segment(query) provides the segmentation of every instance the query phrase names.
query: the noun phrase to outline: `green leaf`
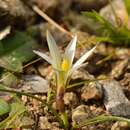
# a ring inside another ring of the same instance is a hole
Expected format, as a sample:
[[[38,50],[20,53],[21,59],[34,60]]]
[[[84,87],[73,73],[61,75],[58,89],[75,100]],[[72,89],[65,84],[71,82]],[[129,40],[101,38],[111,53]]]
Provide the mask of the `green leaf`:
[[[0,99],[0,116],[9,112],[10,110],[10,105],[5,101],[6,100]]]
[[[0,49],[0,66],[8,70],[15,72],[22,72],[22,67],[23,69],[22,65],[23,63],[27,62],[32,59],[35,55],[32,50],[37,48],[38,46],[38,44],[36,44],[35,40],[25,32],[22,32],[16,31],[15,34],[12,35],[4,39],[0,42],[0,46],[2,46],[2,49]]]
[[[129,30],[125,25],[120,27],[116,27],[109,22],[110,21],[105,20],[105,18],[96,12],[94,11],[92,12],[83,12],[83,16],[84,15],[88,18],[89,18],[94,21],[95,21],[95,24],[98,24],[98,29],[96,30],[99,34],[98,38],[97,36],[97,41],[103,42],[106,41],[104,42],[109,42],[115,45],[130,45],[130,32]]]
[[[19,82],[19,81],[18,77],[13,74],[14,73],[8,72],[1,72],[1,76],[2,82],[4,85],[11,86],[16,86]]]
[[[0,129],[15,128],[20,128],[22,125],[21,119],[23,118],[23,115],[26,110],[24,105],[22,103],[16,102],[17,103],[12,103],[11,106],[11,110],[8,117],[4,120],[0,122]]]

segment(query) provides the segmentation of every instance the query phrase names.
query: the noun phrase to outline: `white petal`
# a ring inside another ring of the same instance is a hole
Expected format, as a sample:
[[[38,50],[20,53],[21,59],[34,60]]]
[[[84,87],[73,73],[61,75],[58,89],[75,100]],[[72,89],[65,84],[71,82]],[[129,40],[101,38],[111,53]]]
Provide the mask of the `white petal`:
[[[89,56],[91,56],[95,49],[96,49],[97,45],[83,55],[73,66],[73,68],[77,67],[76,68],[86,61],[87,58],[88,60]]]
[[[34,53],[38,55],[44,59],[49,63],[52,64],[52,61],[50,57],[43,53],[38,51],[33,50]]]
[[[64,57],[67,58],[70,64],[70,66],[71,66],[74,58],[76,46],[77,38],[77,36],[74,36],[74,37],[71,41],[66,48],[65,52]]]
[[[4,30],[0,31],[0,40],[4,39],[10,32],[11,30],[11,26],[7,26]]]
[[[50,33],[51,32],[47,31],[47,39],[48,45],[50,52],[53,62],[53,66],[56,68],[59,68],[61,63],[61,56],[59,50],[53,37]]]
[[[68,76],[71,76],[73,72],[82,67],[86,66],[88,63],[88,62],[84,63],[79,65],[80,66],[72,67],[73,68],[69,71]]]

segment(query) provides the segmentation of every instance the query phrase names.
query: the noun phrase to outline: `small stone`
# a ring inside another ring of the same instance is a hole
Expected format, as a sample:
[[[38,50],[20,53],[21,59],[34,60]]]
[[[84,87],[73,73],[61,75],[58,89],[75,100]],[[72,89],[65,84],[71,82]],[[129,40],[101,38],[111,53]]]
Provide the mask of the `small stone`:
[[[100,83],[96,82],[92,82],[88,84],[88,86],[85,85],[82,89],[81,92],[82,90],[81,97],[82,100],[87,102],[88,100],[93,99],[97,100],[102,98],[102,92],[103,94],[102,89],[102,87]]]
[[[112,8],[110,4],[106,6],[100,10],[100,15],[102,16],[111,23],[115,26],[117,27],[123,25],[125,25],[128,21],[128,15],[127,11],[125,7],[124,1],[122,0],[113,0],[112,2],[113,8],[118,18],[119,19],[116,18],[113,12]],[[117,22],[118,19],[118,24]]]
[[[92,117],[93,113],[92,115],[90,108],[88,106],[84,105],[81,105],[79,106],[72,111],[72,120],[74,124],[77,124],[78,122],[78,124],[83,121],[87,119]]]
[[[49,122],[48,121],[47,117],[43,116],[41,116],[39,120],[39,127],[44,130],[49,129],[53,128],[52,127],[51,123]]]
[[[122,77],[126,71],[129,61],[130,60],[126,59],[125,60],[118,62],[114,68],[113,69],[111,74],[113,78],[118,79],[122,78]]]
[[[115,80],[111,80],[113,79],[109,80],[102,81],[104,94],[104,101],[103,101],[107,111],[109,112],[113,115],[125,117],[130,117],[130,103],[128,99],[126,97],[122,89],[122,86]]]
[[[86,80],[86,81],[89,80],[87,81],[94,79],[94,76],[90,74],[85,70],[84,69],[80,69],[75,71],[74,71],[73,75],[72,73],[70,84],[76,84]],[[82,86],[83,88],[84,84],[80,84],[82,85],[77,85],[74,87],[78,88],[74,90],[75,89],[69,88],[67,89],[69,90],[73,90],[77,92],[80,93],[81,89]]]
[[[43,93],[47,93],[49,89],[49,82],[45,79],[37,75],[25,75],[23,78],[24,82],[23,83],[22,89],[21,87],[20,89],[27,92],[31,92],[34,93],[32,92]]]
[[[81,70],[77,70],[75,71],[74,72],[71,77],[73,81],[74,80],[78,79],[85,80],[89,79],[93,78],[95,78],[86,71]]]
[[[41,116],[39,120],[39,128],[40,126],[39,130],[64,130],[59,128],[59,124],[55,122],[52,122],[52,123],[48,121],[48,118],[44,116]]]
[[[66,92],[68,93],[65,93],[64,97],[64,101],[65,105],[70,106],[72,108],[74,108],[78,103],[78,99],[75,93],[71,92]]]
[[[130,128],[127,122],[117,122],[115,123],[114,123],[111,129],[112,130],[129,130]]]
[[[41,76],[45,77],[47,77],[45,78],[50,80],[52,78],[53,74],[52,67],[51,66],[45,67],[45,65],[44,64],[40,64],[37,69],[38,69],[38,73],[39,72]]]
[[[21,22],[21,24],[24,20],[25,23],[23,24],[27,24],[26,22],[28,22],[28,24],[29,24],[33,22],[34,16],[35,16],[33,11],[30,11],[32,10],[27,7],[29,6],[27,6],[20,0],[0,0],[0,17],[1,19],[0,24],[4,25],[2,24],[4,21],[4,24],[8,24],[8,25],[12,24],[12,23],[15,19],[15,22]],[[5,15],[4,16],[3,18],[3,13],[4,14],[7,14]],[[18,20],[20,21],[17,21]]]

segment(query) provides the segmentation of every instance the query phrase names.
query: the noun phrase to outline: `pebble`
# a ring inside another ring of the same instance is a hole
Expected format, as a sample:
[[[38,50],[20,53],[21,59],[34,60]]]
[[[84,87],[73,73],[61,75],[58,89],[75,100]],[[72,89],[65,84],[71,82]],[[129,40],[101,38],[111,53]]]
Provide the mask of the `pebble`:
[[[47,117],[45,116],[41,116],[39,120],[39,128],[40,126],[39,130],[62,130],[64,129],[60,129],[58,125],[58,123],[54,122],[50,123],[52,122],[49,122]]]
[[[130,128],[127,122],[121,122],[117,121],[119,122],[114,123],[111,128],[111,130],[129,130]]]
[[[123,1],[124,0],[113,0],[112,3],[114,10],[117,16],[120,20],[119,22],[118,20],[118,25],[119,23],[121,27],[121,25],[125,25],[125,24],[128,20],[128,14],[126,10],[125,5]],[[104,18],[115,26],[118,27],[117,22],[112,9],[110,4],[108,4],[108,5],[101,9],[100,11],[100,15],[104,17]]]
[[[102,98],[102,93],[103,95],[102,88],[102,87],[100,83],[96,82],[93,82],[89,83],[90,84],[84,86],[81,91],[82,91],[81,94],[81,98],[82,100],[87,102],[89,100],[93,99],[97,100]]]
[[[47,66],[47,68],[44,64],[40,64],[37,69],[38,69],[38,71],[42,77],[46,77],[46,79],[50,80],[52,78],[53,74],[52,67],[51,66]]]
[[[93,113],[92,115],[90,108],[86,105],[81,105],[79,106],[72,111],[72,120],[74,124],[78,124],[83,121],[92,117]]]
[[[118,61],[115,67],[113,69],[111,73],[112,77],[116,79],[118,79],[122,78],[122,77],[126,71],[126,70],[128,66],[129,60],[127,59],[124,60],[119,62]]]
[[[73,79],[71,80],[81,79],[82,80],[86,80],[94,78],[92,74],[91,76],[87,71],[83,70],[78,70],[74,71],[74,72],[71,77]]]
[[[31,92],[34,93],[32,92],[39,93],[47,93],[49,89],[49,84],[48,80],[44,79],[44,78],[37,75],[26,75],[23,77],[24,83],[23,81],[23,85],[21,89],[22,90],[27,92]]]
[[[130,103],[126,96],[125,95],[122,89],[122,86],[115,80],[112,79],[108,80],[102,81],[103,86],[104,98],[103,102],[107,111],[111,113],[113,115],[125,117],[130,117]]]
[[[39,124],[40,128],[44,130],[47,129],[51,129],[52,127],[51,123],[49,122],[48,121],[47,117],[43,116],[41,116],[39,120]]]
[[[64,96],[64,101],[65,105],[70,106],[68,107],[74,108],[78,103],[78,99],[76,94],[72,92],[66,92]]]

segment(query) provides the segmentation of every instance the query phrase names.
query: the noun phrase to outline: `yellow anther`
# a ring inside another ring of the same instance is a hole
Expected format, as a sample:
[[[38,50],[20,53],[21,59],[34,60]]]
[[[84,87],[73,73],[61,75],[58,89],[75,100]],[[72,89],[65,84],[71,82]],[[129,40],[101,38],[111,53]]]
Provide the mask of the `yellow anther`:
[[[69,63],[68,59],[64,58],[62,63],[61,66],[62,70],[64,71],[68,71],[69,67]]]

